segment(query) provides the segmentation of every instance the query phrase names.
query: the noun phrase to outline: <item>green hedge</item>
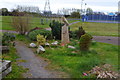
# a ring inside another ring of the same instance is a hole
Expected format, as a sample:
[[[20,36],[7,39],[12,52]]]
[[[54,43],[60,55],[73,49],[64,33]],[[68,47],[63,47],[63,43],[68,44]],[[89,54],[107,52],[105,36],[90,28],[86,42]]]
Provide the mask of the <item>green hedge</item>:
[[[31,32],[28,34],[28,36],[32,41],[36,41],[36,37],[38,34],[42,35],[47,39],[51,39],[52,37],[51,31],[45,30],[35,30]]]

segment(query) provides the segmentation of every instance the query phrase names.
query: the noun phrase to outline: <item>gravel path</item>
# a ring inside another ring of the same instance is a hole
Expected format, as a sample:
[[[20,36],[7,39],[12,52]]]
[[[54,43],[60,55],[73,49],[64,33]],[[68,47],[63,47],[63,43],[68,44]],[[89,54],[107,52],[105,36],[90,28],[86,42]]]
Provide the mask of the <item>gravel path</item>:
[[[81,21],[75,21],[77,22],[70,23],[69,26],[73,24],[75,24]]]
[[[88,22],[92,22],[103,23],[120,23],[119,21],[102,21],[90,20],[86,21]]]
[[[75,21],[77,22],[70,23],[69,26],[77,23],[81,21]],[[47,30],[51,31],[51,28],[44,28]]]
[[[18,35],[18,32],[9,30],[0,30],[0,32],[6,32],[13,33],[17,33]]]
[[[25,60],[25,62],[19,63],[19,66],[23,66],[24,68],[28,68],[29,69],[28,72],[23,75],[25,78],[57,78],[61,77],[61,74],[58,74],[58,73],[54,71],[46,70],[45,67],[49,64],[41,58],[35,55],[32,50],[28,48],[21,42],[16,42],[16,48],[18,53],[21,58],[18,59],[21,60]]]
[[[93,40],[97,41],[98,42],[108,43],[111,44],[116,45],[120,45],[119,41],[120,37],[116,37],[104,36],[93,36]]]

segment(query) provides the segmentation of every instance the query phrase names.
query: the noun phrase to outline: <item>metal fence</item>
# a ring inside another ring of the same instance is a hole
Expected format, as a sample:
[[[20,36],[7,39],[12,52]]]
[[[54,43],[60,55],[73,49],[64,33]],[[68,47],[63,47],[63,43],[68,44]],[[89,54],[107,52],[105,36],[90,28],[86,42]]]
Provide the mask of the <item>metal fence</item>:
[[[98,14],[100,15],[96,14],[91,14],[93,15],[82,15],[82,20],[85,21],[83,20],[88,21],[88,20],[99,21],[120,21],[120,15],[116,15],[112,16],[108,15],[102,15]]]

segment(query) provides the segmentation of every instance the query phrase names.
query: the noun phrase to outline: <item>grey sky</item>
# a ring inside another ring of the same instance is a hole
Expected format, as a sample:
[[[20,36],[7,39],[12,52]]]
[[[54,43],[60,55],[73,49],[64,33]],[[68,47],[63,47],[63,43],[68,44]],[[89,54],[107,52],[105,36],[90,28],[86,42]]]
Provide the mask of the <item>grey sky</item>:
[[[90,7],[91,8],[95,11],[111,12],[115,12],[118,11],[118,1],[120,0],[84,0],[84,3],[87,3],[87,6],[86,7]],[[18,5],[24,5],[33,6],[37,6],[41,9],[39,10],[44,10],[45,2],[47,0],[0,0],[0,8],[1,8],[5,7],[9,9],[9,10],[14,8]],[[81,0],[50,0],[51,8],[51,9],[53,12],[57,12],[58,9],[67,8],[76,8],[80,9],[81,7]],[[85,7],[84,5],[83,8],[85,8]]]

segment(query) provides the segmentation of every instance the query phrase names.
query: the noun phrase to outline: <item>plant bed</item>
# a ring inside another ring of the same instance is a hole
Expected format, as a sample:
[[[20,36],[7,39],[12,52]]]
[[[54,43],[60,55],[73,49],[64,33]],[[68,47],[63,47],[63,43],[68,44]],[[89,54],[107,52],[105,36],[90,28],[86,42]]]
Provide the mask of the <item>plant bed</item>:
[[[6,60],[2,60],[4,61],[0,61],[1,64],[2,62],[2,65],[0,67],[0,77],[1,75],[3,79],[6,75],[7,75],[12,71],[11,62],[12,61]]]
[[[10,49],[9,50],[9,46],[0,46],[0,47],[2,50],[2,55],[4,53],[8,53]]]

